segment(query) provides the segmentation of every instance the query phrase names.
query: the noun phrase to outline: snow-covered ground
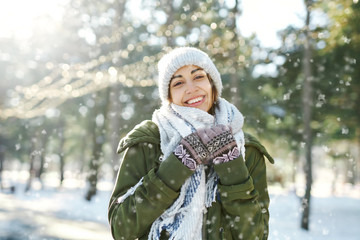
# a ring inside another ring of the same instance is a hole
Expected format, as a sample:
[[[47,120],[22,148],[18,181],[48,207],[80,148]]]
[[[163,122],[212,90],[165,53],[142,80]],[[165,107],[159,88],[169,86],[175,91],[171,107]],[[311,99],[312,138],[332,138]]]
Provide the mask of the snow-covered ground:
[[[36,189],[24,194],[24,184],[18,184],[15,194],[0,192],[0,240],[24,240],[28,239],[37,240],[73,240],[77,239],[88,240],[108,240],[112,239],[110,233],[107,221],[107,207],[110,194],[111,184],[102,182],[102,188],[90,203],[84,199],[86,188],[82,186],[57,188],[47,186],[43,189]],[[312,196],[311,208],[310,231],[304,231],[300,229],[300,200],[295,193],[283,191],[270,187],[271,200],[270,211],[270,240],[281,240],[285,239],[298,240],[319,240],[323,239],[330,240],[360,240],[360,198],[358,193],[348,196],[330,196],[322,197]],[[352,189],[352,191],[359,191],[359,189]]]
[[[300,203],[300,199],[294,194],[289,194],[285,195],[272,195],[271,198],[270,212],[271,216],[270,221],[270,240],[285,240],[283,239],[293,240],[360,240],[360,199],[345,197],[327,197],[325,198],[313,197],[311,207],[310,230],[306,231],[300,229],[300,223],[301,213],[299,209]]]

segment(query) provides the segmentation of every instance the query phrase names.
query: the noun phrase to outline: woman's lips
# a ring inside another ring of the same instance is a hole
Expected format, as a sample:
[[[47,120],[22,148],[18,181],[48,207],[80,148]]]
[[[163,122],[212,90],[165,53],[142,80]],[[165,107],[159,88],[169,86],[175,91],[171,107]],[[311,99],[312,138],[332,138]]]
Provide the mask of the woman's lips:
[[[205,96],[198,96],[200,97],[196,97],[189,100],[185,102],[185,104],[191,107],[195,107],[201,105],[205,100]]]

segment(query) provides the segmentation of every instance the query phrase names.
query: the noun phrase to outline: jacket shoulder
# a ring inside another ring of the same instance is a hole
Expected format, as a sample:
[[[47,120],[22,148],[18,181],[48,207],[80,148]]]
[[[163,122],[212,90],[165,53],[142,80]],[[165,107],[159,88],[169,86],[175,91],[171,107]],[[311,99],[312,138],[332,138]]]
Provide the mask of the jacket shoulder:
[[[244,133],[245,141],[245,147],[253,147],[257,149],[259,151],[272,163],[274,163],[274,160],[270,155],[266,149],[260,142],[259,140],[250,134],[248,133]]]
[[[120,140],[117,150],[118,153],[120,153],[126,149],[136,144],[144,142],[156,144],[160,144],[160,135],[158,127],[155,123],[149,120],[144,120],[144,121],[137,125],[124,137]]]

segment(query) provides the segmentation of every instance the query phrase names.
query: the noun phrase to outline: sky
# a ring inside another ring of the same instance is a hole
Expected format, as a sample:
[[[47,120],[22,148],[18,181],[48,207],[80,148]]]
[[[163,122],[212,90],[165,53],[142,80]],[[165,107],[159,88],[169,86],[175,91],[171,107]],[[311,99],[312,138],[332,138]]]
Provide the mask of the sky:
[[[251,35],[252,33],[256,33],[258,38],[260,41],[262,46],[267,47],[273,47],[275,48],[280,46],[280,41],[277,37],[276,33],[280,30],[285,29],[289,24],[298,27],[304,26],[305,12],[304,0],[241,0],[242,12],[241,16],[238,22],[241,34],[246,37]]]
[[[242,13],[238,23],[242,36],[249,36],[253,33],[257,34],[262,46],[267,47],[280,47],[280,42],[277,37],[276,32],[287,27],[290,24],[299,27],[303,26],[304,18],[304,5],[303,0],[241,0],[240,4],[242,7]],[[70,0],[10,0],[0,0],[0,37],[5,37],[10,34],[15,34],[20,38],[27,38],[32,34],[29,30],[33,23],[33,20],[43,15],[48,15],[55,20],[60,19],[62,14],[62,10],[58,4],[66,4]],[[130,1],[132,3],[138,1]],[[226,0],[230,2],[233,0]]]

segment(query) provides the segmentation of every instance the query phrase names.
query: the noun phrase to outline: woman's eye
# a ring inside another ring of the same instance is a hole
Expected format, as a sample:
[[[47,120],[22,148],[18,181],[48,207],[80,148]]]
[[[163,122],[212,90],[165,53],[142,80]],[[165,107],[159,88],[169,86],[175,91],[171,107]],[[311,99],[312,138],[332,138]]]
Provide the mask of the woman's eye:
[[[194,78],[196,79],[201,79],[205,77],[203,75],[199,75]]]
[[[179,81],[175,83],[174,82],[173,87],[175,87],[181,85],[182,83],[183,82]]]

